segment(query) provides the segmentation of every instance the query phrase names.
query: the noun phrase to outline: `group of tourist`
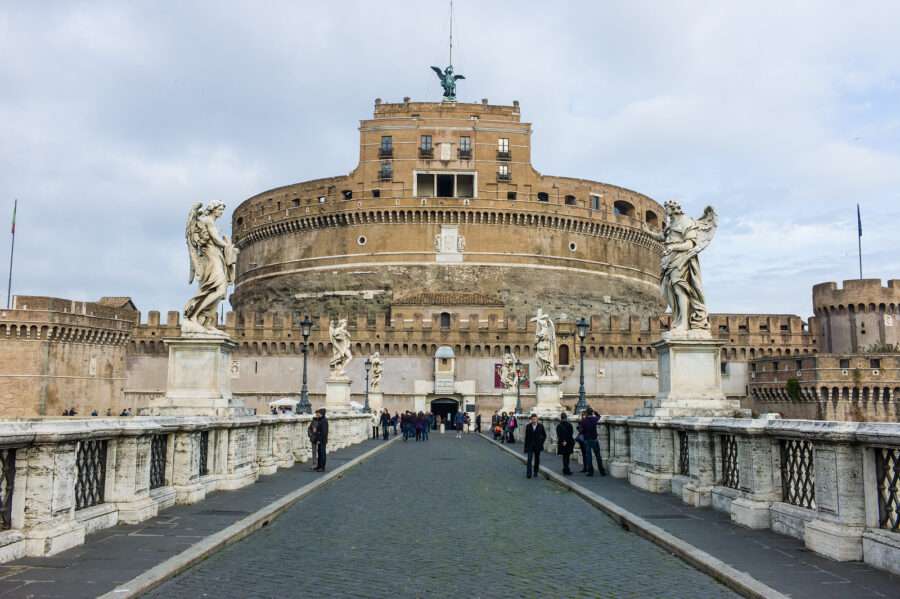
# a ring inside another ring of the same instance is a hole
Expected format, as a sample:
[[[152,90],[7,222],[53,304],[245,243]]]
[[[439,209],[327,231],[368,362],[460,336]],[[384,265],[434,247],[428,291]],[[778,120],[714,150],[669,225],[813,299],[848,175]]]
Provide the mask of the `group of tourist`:
[[[62,412],[62,416],[70,417],[79,415],[77,411],[74,407],[70,407]],[[121,417],[127,417],[132,416],[132,412],[130,408],[126,408],[118,415]],[[95,417],[99,416],[99,411],[95,409],[91,411],[90,416]],[[110,417],[113,415],[111,409],[107,409],[105,415],[105,416]]]
[[[312,454],[316,459],[316,463],[314,471],[321,472],[325,470],[329,425],[326,415],[326,408],[320,408],[315,413],[308,427],[307,433],[311,444]]]
[[[560,416],[560,422],[556,425],[557,445],[557,453],[562,457],[563,475],[571,475],[570,460],[577,443],[582,455],[582,472],[587,476],[594,476],[595,471],[593,461],[595,457],[598,471],[601,477],[606,475],[599,448],[598,426],[599,418],[591,408],[586,408],[575,428],[564,412]],[[526,473],[527,478],[537,477],[540,466],[540,457],[547,437],[545,429],[535,413],[531,415],[525,431],[524,450],[527,456]]]
[[[515,434],[518,424],[515,414],[503,412],[495,412],[493,416],[491,425],[493,437],[495,441],[499,441],[505,443],[515,443]]]
[[[394,437],[401,433],[404,440],[428,441],[430,430],[438,430],[441,434],[445,433],[448,429],[456,432],[456,437],[461,439],[464,432],[468,432],[471,428],[472,420],[468,414],[460,411],[446,416],[436,415],[431,412],[415,412],[407,410],[401,414],[396,413],[392,416],[386,408],[372,415],[372,439],[380,436],[384,440],[389,440],[391,431]],[[480,433],[481,417],[476,415],[475,422],[475,431]]]

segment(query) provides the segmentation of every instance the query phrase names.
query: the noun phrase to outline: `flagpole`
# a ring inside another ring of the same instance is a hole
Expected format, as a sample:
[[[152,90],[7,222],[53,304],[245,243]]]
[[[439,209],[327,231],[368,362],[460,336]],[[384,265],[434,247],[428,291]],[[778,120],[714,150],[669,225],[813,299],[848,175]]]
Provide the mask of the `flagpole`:
[[[859,279],[862,280],[863,276],[861,245],[862,232],[860,207],[857,203],[858,223],[858,246],[859,268]]]
[[[15,222],[17,207],[17,198],[14,201],[14,207],[11,236],[11,245],[9,267],[8,282],[7,305],[7,309],[11,309],[11,288],[15,240]]]

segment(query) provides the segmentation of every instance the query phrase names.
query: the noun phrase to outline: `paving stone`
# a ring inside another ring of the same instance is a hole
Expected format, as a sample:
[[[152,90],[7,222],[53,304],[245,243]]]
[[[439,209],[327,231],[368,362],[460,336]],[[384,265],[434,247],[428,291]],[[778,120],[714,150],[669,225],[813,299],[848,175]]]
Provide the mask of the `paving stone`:
[[[644,539],[626,531],[573,494],[544,479],[525,479],[523,466],[482,440],[470,435],[460,441],[451,436],[433,435],[428,443],[398,443],[297,504],[271,525],[222,551],[153,592],[152,597],[666,597],[678,598],[735,597],[731,591]]]

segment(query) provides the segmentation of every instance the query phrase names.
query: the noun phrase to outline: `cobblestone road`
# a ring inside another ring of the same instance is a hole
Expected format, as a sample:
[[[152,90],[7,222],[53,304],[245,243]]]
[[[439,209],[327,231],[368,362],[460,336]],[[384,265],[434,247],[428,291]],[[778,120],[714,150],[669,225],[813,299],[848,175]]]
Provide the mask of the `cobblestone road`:
[[[304,499],[268,527],[231,546],[157,589],[152,597],[623,597],[735,597],[729,590],[638,536],[627,532],[580,499],[547,480],[526,480],[522,464],[473,435],[462,440],[435,434],[428,443],[396,443],[325,488]]]

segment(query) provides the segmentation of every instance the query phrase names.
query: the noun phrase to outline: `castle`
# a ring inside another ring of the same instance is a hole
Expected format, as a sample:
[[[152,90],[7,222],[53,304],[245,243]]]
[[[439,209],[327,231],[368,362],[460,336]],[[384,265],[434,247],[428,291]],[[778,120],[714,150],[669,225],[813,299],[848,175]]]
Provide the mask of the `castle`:
[[[590,404],[606,414],[631,414],[658,390],[656,354],[651,346],[669,325],[659,288],[660,245],[647,233],[662,227],[662,206],[645,195],[606,183],[540,174],[531,164],[531,125],[521,121],[519,104],[404,102],[375,102],[374,118],[360,121],[359,165],[347,175],[292,184],[255,195],[235,208],[231,229],[239,252],[236,282],[224,328],[237,345],[231,369],[233,391],[251,407],[264,412],[269,400],[299,396],[303,342],[298,321],[308,315],[315,323],[309,342],[310,396],[314,405],[322,401],[329,357],[328,322],[331,317],[348,317],[355,358],[348,368],[354,399],[362,403],[365,392],[362,362],[369,353],[380,351],[384,365],[384,404],[389,410],[426,409],[435,400],[487,414],[501,406],[496,369],[506,352],[531,362],[534,326],[529,320],[539,306],[557,322],[558,354],[564,406],[573,407],[578,392],[579,346],[573,322],[584,316],[592,324],[585,342],[586,395]],[[807,321],[792,314],[712,314],[712,334],[725,342],[720,371],[723,391],[755,412],[780,412],[788,417],[897,421],[900,392],[897,316],[900,299],[899,281],[865,280],[818,284],[813,291],[814,316]],[[180,336],[179,314],[151,312],[142,320],[126,298],[107,298],[95,304],[21,296],[13,310],[0,311],[0,381],[15,381],[0,398],[4,416],[57,415],[72,406],[81,414],[139,408],[166,392],[166,339]],[[442,390],[434,386],[438,349],[452,367],[452,385]],[[522,407],[534,405],[533,389],[526,383],[522,390]]]

